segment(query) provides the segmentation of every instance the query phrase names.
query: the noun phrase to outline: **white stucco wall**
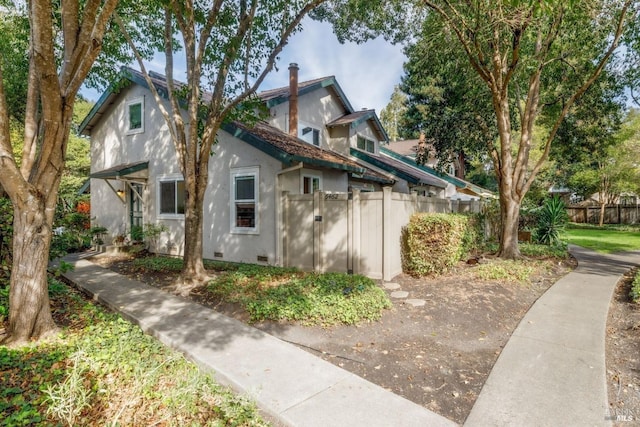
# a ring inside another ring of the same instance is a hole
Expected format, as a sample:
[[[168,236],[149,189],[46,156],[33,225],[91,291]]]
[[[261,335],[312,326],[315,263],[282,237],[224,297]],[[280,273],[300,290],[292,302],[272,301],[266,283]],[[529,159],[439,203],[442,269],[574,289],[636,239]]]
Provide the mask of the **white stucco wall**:
[[[156,190],[156,176],[163,174],[180,174],[179,167],[175,159],[175,148],[168,138],[166,124],[157,110],[151,107],[156,104],[150,92],[141,86],[133,85],[128,88],[123,89],[115,101],[108,109],[93,129],[91,136],[91,174],[120,164],[142,161],[149,161],[149,173],[148,185],[143,192],[144,205],[143,212],[143,222],[155,222],[155,208],[152,195]],[[127,205],[111,189],[103,179],[91,179],[91,217],[94,226],[105,226],[108,230],[108,238],[106,243],[110,243],[111,238],[119,234],[129,233],[129,219]],[[127,135],[127,101],[144,98],[144,132]],[[124,189],[123,183],[118,181],[109,181],[116,190]],[[173,229],[173,224],[167,224]]]
[[[345,113],[344,108],[334,96],[330,90],[326,88],[321,88],[298,97],[298,109],[299,129],[304,123],[321,131],[321,147],[325,149],[330,149],[329,139],[330,137],[326,124],[344,115]],[[288,101],[271,108],[269,121],[269,124],[285,132],[288,132],[289,110],[289,103]]]
[[[278,260],[276,252],[278,210],[277,199],[283,190],[300,194],[302,177],[306,175],[321,176],[323,191],[344,192],[348,191],[348,177],[344,171],[308,168],[299,169],[277,176],[285,167],[279,161],[221,130],[209,167],[209,186],[204,203],[203,254],[205,258],[241,262],[276,264]],[[147,184],[143,191],[143,223],[163,224],[168,229],[160,236],[154,249],[159,253],[180,255],[184,248],[184,215],[159,215],[159,183],[162,178],[182,178],[173,143],[169,138],[167,126],[157,109],[151,93],[141,86],[133,85],[121,92],[93,129],[91,137],[92,173],[120,164],[141,161],[149,161]],[[259,180],[258,231],[252,234],[233,232],[231,218],[231,169],[248,167],[259,167]],[[108,230],[107,245],[115,235],[130,233],[128,204],[123,202],[102,179],[91,179],[91,193],[93,225],[105,226]],[[144,97],[144,132],[127,135],[127,101]],[[121,181],[110,181],[116,190],[124,188]],[[326,106],[328,92],[324,89],[325,97],[319,95],[318,100]]]

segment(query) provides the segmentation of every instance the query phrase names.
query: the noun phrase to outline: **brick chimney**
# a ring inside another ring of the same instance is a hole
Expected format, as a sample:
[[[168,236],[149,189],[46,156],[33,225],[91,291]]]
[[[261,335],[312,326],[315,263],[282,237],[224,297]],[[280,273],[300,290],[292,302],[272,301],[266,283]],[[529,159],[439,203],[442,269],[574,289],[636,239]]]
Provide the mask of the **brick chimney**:
[[[298,72],[299,68],[297,63],[291,63],[289,66],[289,88],[290,92],[289,101],[289,134],[294,137],[297,137],[298,133]]]

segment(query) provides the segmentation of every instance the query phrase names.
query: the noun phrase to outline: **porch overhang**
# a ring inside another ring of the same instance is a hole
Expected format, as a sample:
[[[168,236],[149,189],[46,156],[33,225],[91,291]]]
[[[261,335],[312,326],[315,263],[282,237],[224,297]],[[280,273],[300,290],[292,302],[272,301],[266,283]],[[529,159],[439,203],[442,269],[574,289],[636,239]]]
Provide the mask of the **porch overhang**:
[[[146,181],[148,177],[148,161],[141,162],[138,162],[122,164],[90,174],[90,178],[110,180],[119,180]]]
[[[126,203],[124,189],[129,188],[133,195],[142,202],[142,195],[136,189],[133,184],[140,184],[146,187],[148,176],[148,161],[142,161],[117,165],[107,169],[90,174],[90,178],[98,179],[102,179],[118,197],[122,203]],[[111,181],[118,181],[122,182],[122,189],[117,189],[112,185]]]

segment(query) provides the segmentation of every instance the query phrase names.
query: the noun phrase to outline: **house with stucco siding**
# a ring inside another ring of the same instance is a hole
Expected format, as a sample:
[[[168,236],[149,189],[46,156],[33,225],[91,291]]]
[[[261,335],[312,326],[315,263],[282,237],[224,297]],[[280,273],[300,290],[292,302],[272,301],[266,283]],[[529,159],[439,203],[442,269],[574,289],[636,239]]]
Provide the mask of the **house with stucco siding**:
[[[313,194],[350,194],[354,192],[379,192],[385,187],[394,192],[421,194],[444,198],[450,184],[426,170],[405,163],[387,152],[388,138],[374,110],[355,111],[334,76],[298,82],[298,66],[290,64],[290,86],[265,91],[258,94],[268,112],[264,119],[251,126],[237,122],[225,123],[219,132],[209,165],[209,181],[204,203],[203,254],[205,258],[229,261],[285,265],[283,210],[285,196]],[[142,74],[130,68],[123,68],[120,79],[106,90],[81,124],[80,133],[91,137],[91,217],[94,226],[104,226],[108,231],[107,244],[148,223],[164,226],[165,230],[151,249],[156,253],[181,255],[184,245],[184,181],[167,125]],[[150,72],[150,77],[159,94],[166,97],[167,85],[164,76]],[[285,230],[296,230],[289,223]]]

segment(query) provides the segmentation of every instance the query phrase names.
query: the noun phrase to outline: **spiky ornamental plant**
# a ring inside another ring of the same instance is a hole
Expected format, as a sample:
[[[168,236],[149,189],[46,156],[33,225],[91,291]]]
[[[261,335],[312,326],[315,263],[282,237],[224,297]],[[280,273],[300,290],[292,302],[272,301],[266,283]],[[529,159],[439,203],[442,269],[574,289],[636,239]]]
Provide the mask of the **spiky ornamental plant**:
[[[565,228],[568,221],[568,216],[565,204],[559,197],[554,197],[546,200],[540,212],[536,229],[536,238],[539,243],[556,246],[562,243],[560,237]]]

